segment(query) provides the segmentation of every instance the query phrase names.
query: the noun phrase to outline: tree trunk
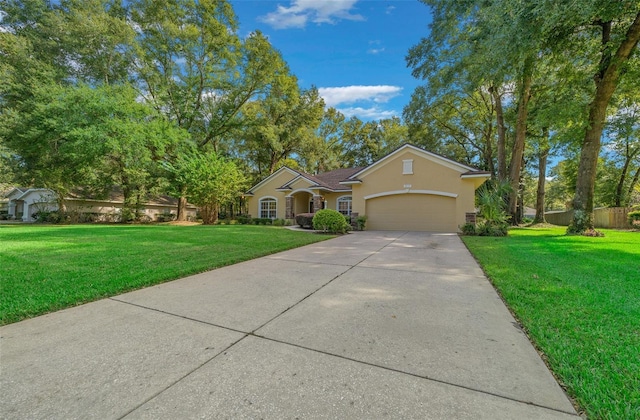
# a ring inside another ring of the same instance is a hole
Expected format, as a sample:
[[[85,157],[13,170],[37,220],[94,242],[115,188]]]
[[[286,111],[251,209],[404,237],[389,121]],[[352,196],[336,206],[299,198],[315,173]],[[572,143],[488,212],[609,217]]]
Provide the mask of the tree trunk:
[[[187,187],[185,186],[181,186],[180,192],[180,196],[178,199],[178,203],[176,221],[186,221],[187,219],[186,211],[187,199],[186,195],[187,191]]]
[[[632,197],[633,191],[636,185],[640,180],[640,168],[639,166],[636,170],[632,180],[629,186],[627,196],[627,201],[626,205],[629,205],[629,201]]]
[[[278,159],[275,152],[272,152],[270,157],[269,168],[269,175],[273,174],[277,165],[278,161]]]
[[[589,114],[589,127],[586,132],[582,147],[577,176],[575,196],[573,202],[574,215],[572,223],[569,227],[570,231],[574,233],[581,233],[594,227],[593,204],[597,166],[597,162],[600,150],[600,142],[604,124],[608,99],[603,93],[599,92],[604,90],[604,87],[596,92],[596,99],[591,103]]]
[[[126,177],[122,188],[123,198],[123,203],[121,211],[121,223],[127,223],[131,222],[135,220],[135,213],[133,209],[132,200],[132,194],[130,189],[126,183]]]
[[[211,204],[200,207],[200,211],[202,219],[204,225],[213,225],[217,221],[218,217],[218,206],[215,204]]]
[[[506,154],[506,128],[504,122],[504,116],[501,99],[502,99],[496,88],[492,85],[489,89],[494,101],[495,107],[498,136],[497,143],[498,165],[498,179],[502,181],[506,180],[507,175]]]
[[[528,111],[528,105],[531,95],[531,90],[533,67],[534,62],[533,57],[529,56],[525,60],[522,72],[522,78],[518,101],[518,106],[515,139],[513,148],[509,173],[509,182],[511,189],[509,193],[508,208],[508,212],[511,217],[511,224],[516,225],[520,223],[518,208],[518,198],[520,175],[522,168],[522,163],[524,152],[526,136],[526,130]]]
[[[484,156],[486,170],[490,171],[493,178],[496,176],[495,167],[493,157],[493,152],[492,141],[493,133],[491,125],[486,131],[485,136],[485,149],[483,154]]]
[[[624,184],[631,160],[628,153],[628,146],[627,148],[627,153],[625,157],[625,161],[616,187],[615,194],[615,207],[621,207],[623,200],[623,190]]]
[[[518,196],[517,201],[518,199],[516,210],[516,216],[517,224],[521,224],[524,216],[524,193],[525,189],[524,180],[524,171],[520,170],[520,177],[518,183]],[[521,164],[521,168],[524,168],[526,165],[526,161],[523,153],[522,163]]]
[[[589,114],[587,127],[583,142],[577,176],[575,196],[573,202],[574,215],[573,220],[568,229],[569,233],[582,233],[594,227],[593,204],[597,163],[601,145],[601,138],[605,122],[607,107],[619,81],[620,75],[620,68],[628,59],[640,40],[640,11],[628,30],[625,38],[612,57],[609,51],[611,21],[602,23],[603,30],[602,41],[602,53],[599,73],[595,75],[596,91],[593,99],[589,106]]]
[[[545,145],[540,151],[538,156],[539,162],[538,166],[539,168],[538,181],[536,199],[536,214],[533,223],[546,223],[545,214],[545,195],[546,173],[547,162],[549,153],[549,146]],[[545,132],[545,138],[549,134]]]

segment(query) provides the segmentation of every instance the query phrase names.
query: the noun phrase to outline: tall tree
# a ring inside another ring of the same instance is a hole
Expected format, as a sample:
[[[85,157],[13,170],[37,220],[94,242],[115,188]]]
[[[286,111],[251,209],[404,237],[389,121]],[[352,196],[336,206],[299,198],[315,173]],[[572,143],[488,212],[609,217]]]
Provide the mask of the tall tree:
[[[4,192],[13,185],[15,181],[15,177],[13,163],[13,161],[10,150],[4,145],[2,138],[0,138],[0,192]]]
[[[211,145],[215,151],[226,147],[221,142],[229,139],[233,130],[244,124],[239,120],[244,106],[262,92],[282,70],[284,65],[279,53],[273,49],[264,36],[258,32],[252,34],[243,42],[237,34],[237,21],[231,5],[225,0],[134,0],[130,5],[132,21],[136,29],[135,58],[135,76],[143,97],[178,125],[191,134],[191,141],[202,148]],[[180,189],[178,220],[184,220],[186,200],[184,189]]]
[[[424,39],[409,51],[407,62],[413,69],[414,76],[426,79],[433,93],[437,93],[450,86],[454,88],[476,89],[482,86],[492,86],[494,101],[501,97],[496,89],[510,84],[515,86],[516,96],[514,101],[518,110],[507,180],[511,185],[508,207],[512,223],[518,223],[517,196],[525,145],[528,107],[532,94],[532,88],[537,61],[547,52],[541,35],[540,18],[534,12],[537,5],[525,2],[500,1],[490,2],[443,0],[421,0],[432,8],[433,18],[430,37]],[[501,130],[504,122],[497,119],[501,113],[496,113],[496,120]],[[500,143],[498,157],[506,157]],[[506,165],[499,161],[498,168],[506,169]]]
[[[190,202],[198,206],[204,224],[212,224],[216,222],[221,205],[233,203],[246,186],[246,180],[243,174],[232,161],[228,160],[211,150],[204,152],[194,149],[187,153],[182,154],[172,163],[166,161],[166,168],[174,174],[180,184],[189,185],[187,196]]]
[[[344,149],[344,153],[343,158],[346,166],[356,167],[369,165],[376,161],[408,141],[408,132],[407,128],[398,117],[376,121],[370,121],[365,123],[356,117],[351,117],[345,124],[343,133]]]
[[[225,1],[206,0],[202,1],[184,0],[137,0],[130,3],[132,21],[137,32],[134,49],[135,59],[134,64],[135,76],[145,100],[150,103],[194,136],[196,141],[203,141],[206,135],[198,124],[207,116],[202,108],[208,95],[216,96],[226,92],[232,81],[232,76],[241,56],[241,43],[236,33],[237,25],[231,6]]]
[[[536,192],[535,214],[533,223],[545,223],[545,206],[546,184],[546,176],[548,159],[551,147],[549,140],[549,130],[547,127],[543,127],[542,131],[542,135],[538,144],[537,154],[538,162],[538,178]]]
[[[121,0],[62,0],[57,4],[53,6],[53,17],[52,22],[57,36],[56,40],[60,48],[60,56],[61,62],[66,64],[66,70],[72,80],[92,84],[104,84],[123,83],[128,81],[131,55],[129,54],[133,40],[134,31],[127,19],[127,12]]]
[[[2,14],[0,36],[3,59],[0,63],[4,70],[12,74],[24,77],[24,82],[20,83],[19,77],[12,86],[3,85],[3,100],[19,95],[27,96],[30,89],[35,88],[40,78],[45,77],[60,83],[69,77],[68,65],[62,57],[58,33],[61,29],[57,23],[51,4],[45,0],[6,0],[0,7]]]
[[[567,22],[558,22],[549,28],[562,34],[571,31],[567,38],[574,40],[579,37],[582,42],[592,42],[596,36],[600,39],[599,57],[593,79],[595,91],[588,107],[588,117],[581,150],[575,196],[573,201],[574,215],[572,223],[568,228],[568,232],[579,233],[594,227],[593,213],[595,188],[598,158],[600,152],[602,135],[605,124],[607,108],[628,62],[633,55],[638,53],[637,45],[640,40],[640,5],[634,1],[608,2],[593,2],[582,1],[563,4],[572,18]]]
[[[20,37],[23,43],[27,43],[31,52],[30,61],[37,60],[47,64],[53,71],[52,77],[57,81],[71,84],[81,82],[92,84],[102,83],[125,82],[128,78],[129,57],[127,53],[130,48],[134,32],[127,20],[127,12],[119,0],[62,0],[58,2],[39,0],[7,0],[0,8],[4,13],[1,25],[4,32]]]
[[[609,140],[606,148],[611,161],[614,166],[614,171],[617,175],[613,182],[614,186],[609,193],[611,205],[618,207],[629,205],[630,197],[628,193],[634,178],[633,173],[640,165],[640,105],[634,100],[620,102],[615,114],[608,119],[606,133]]]
[[[300,91],[296,77],[290,74],[282,73],[276,77],[269,87],[268,93],[261,98],[248,104],[243,112],[249,124],[242,132],[238,134],[242,142],[241,147],[244,158],[250,162],[257,173],[264,176],[272,173],[280,167],[280,162],[297,154],[304,153],[312,142],[316,140],[316,131],[320,124],[324,110],[324,103],[316,88]]]
[[[521,173],[523,168],[524,156],[528,118],[529,103],[531,98],[532,92],[534,58],[530,51],[524,60],[520,76],[518,80],[518,92],[517,115],[514,141],[509,168],[509,183],[511,188],[509,189],[508,212],[511,215],[511,224],[519,224],[521,221],[521,214],[518,210],[519,205],[518,200],[518,196]]]
[[[493,105],[495,109],[497,137],[497,142],[496,146],[497,150],[497,177],[499,181],[507,181],[507,158],[506,154],[507,136],[507,130],[505,122],[503,103],[503,94],[499,88],[491,84],[488,89],[488,90],[493,100]]]
[[[346,119],[344,115],[331,106],[325,111],[321,122],[316,131],[314,140],[305,151],[300,156],[303,168],[310,173],[320,173],[329,171],[340,168],[343,164],[342,157],[344,153],[343,132]]]
[[[86,85],[72,86],[46,85],[37,90],[18,115],[14,114],[12,119],[6,119],[0,130],[0,135],[7,140],[7,144],[15,153],[14,158],[21,170],[17,179],[27,185],[37,185],[53,189],[61,199],[74,187],[87,186],[99,191],[109,190],[115,185],[121,186],[124,193],[125,207],[135,210],[139,200],[143,199],[157,182],[154,178],[154,167],[173,145],[182,140],[183,134],[161,116],[155,115],[150,107],[136,101],[137,92],[127,85],[111,87],[104,85],[95,89]]]
[[[496,106],[494,96],[485,89],[479,88],[471,92],[452,90],[430,98],[425,87],[419,87],[414,91],[410,104],[404,109],[404,116],[407,122],[411,142],[458,161],[490,171],[494,177],[497,175],[495,157],[496,140],[495,119]]]

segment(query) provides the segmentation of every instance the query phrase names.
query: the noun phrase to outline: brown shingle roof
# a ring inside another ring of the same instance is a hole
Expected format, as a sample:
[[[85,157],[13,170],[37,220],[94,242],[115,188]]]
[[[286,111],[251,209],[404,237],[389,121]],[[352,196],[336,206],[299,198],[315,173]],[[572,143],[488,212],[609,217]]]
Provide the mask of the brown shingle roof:
[[[342,190],[346,188],[339,183],[345,180],[349,178],[349,177],[362,169],[360,166],[356,168],[350,168],[338,169],[324,173],[318,174],[312,177],[318,183],[331,189],[338,190]]]
[[[349,189],[339,183],[362,169],[360,166],[356,168],[343,168],[315,175],[311,175],[303,172],[297,171],[301,176],[318,185],[316,186],[330,190],[344,190]],[[284,189],[289,188],[288,185],[293,181],[290,181],[279,188]]]

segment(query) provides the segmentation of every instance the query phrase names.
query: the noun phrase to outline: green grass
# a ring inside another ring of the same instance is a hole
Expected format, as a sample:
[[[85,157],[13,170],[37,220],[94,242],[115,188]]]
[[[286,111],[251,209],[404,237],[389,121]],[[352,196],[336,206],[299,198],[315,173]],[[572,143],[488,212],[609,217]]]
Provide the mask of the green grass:
[[[464,242],[479,261],[507,303],[516,315],[563,385],[589,417],[595,419],[640,419],[640,233],[604,230],[605,238],[564,236],[565,228],[524,228],[511,230],[507,238],[464,237]]]
[[[93,225],[47,226],[30,225],[26,226],[0,226],[0,326],[30,317],[110,296],[215,268],[247,260],[326,239],[331,236],[309,234],[276,227],[235,225],[219,226],[127,225]]]

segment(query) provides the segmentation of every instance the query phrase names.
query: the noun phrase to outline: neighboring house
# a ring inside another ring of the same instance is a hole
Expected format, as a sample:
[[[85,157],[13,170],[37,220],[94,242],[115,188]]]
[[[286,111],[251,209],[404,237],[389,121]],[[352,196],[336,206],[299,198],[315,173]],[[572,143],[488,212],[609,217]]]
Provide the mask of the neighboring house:
[[[95,197],[80,189],[73,191],[63,200],[66,211],[93,215],[93,221],[108,221],[113,220],[115,216],[121,212],[124,200],[121,190],[114,188],[107,197]],[[54,211],[59,209],[56,195],[52,190],[39,188],[14,188],[6,196],[9,200],[9,216],[28,222],[34,221],[33,214],[39,211]],[[167,196],[158,196],[146,201],[141,211],[152,220],[156,220],[160,215],[177,214],[177,199]],[[187,219],[196,219],[196,208],[191,205],[187,205]]]
[[[33,221],[32,215],[40,211],[52,211],[57,209],[56,196],[54,192],[48,189],[38,188],[21,188],[15,187],[5,196],[8,200],[8,213],[9,217],[25,221]]]
[[[411,145],[407,144],[365,168],[342,169],[315,175],[310,175],[285,167],[280,169],[250,189],[247,194],[249,212],[252,217],[292,219],[299,213],[313,213],[320,209],[327,208],[335,209],[346,215],[366,215],[368,230],[401,230],[447,232],[457,232],[465,222],[467,213],[475,213],[475,190],[491,176],[489,172],[481,171]]]

